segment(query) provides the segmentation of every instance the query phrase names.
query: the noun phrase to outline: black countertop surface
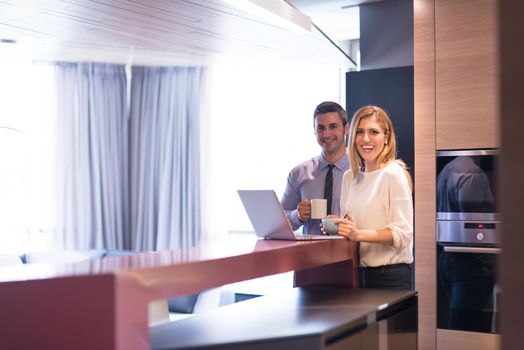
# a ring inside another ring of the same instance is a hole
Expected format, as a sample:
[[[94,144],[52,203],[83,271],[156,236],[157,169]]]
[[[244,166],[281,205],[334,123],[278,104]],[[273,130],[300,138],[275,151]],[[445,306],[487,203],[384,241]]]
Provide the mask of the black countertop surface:
[[[306,338],[328,339],[360,330],[385,317],[397,306],[404,304],[415,299],[416,291],[400,291],[342,288],[323,286],[294,288],[287,291],[269,295],[222,307],[212,312],[196,315],[186,319],[157,326],[150,329],[151,347],[155,349],[196,349],[231,344],[238,344],[299,337]]]

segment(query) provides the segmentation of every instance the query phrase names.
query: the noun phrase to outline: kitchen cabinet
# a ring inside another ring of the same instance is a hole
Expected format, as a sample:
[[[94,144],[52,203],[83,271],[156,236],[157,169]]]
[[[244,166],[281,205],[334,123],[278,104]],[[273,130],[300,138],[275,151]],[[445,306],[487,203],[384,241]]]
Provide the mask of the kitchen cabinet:
[[[499,141],[498,79],[497,0],[435,0],[435,32],[436,78],[435,82],[436,94],[436,150],[494,148],[500,146]]]

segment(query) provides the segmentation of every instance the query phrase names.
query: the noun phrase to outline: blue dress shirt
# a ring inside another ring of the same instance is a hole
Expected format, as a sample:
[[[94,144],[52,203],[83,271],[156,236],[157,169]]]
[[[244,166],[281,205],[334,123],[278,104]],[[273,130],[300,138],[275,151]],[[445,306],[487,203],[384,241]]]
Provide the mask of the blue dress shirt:
[[[301,222],[298,217],[297,204],[306,199],[324,198],[324,185],[329,163],[320,155],[301,164],[292,169],[288,176],[287,185],[283,196],[281,202],[292,227],[295,231],[303,225],[303,234],[321,234],[320,225],[321,220],[315,219],[311,219]],[[349,162],[346,154],[334,163],[333,178],[332,214],[340,215],[340,206],[341,184],[343,175],[349,168]]]

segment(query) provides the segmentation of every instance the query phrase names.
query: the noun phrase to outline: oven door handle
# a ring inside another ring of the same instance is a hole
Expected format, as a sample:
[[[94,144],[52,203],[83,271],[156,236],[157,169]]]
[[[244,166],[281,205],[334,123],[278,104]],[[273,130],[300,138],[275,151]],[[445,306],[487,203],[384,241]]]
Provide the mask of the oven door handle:
[[[456,253],[475,253],[496,254],[500,254],[501,250],[501,248],[484,247],[474,247],[454,246],[445,246],[443,247],[445,252]]]

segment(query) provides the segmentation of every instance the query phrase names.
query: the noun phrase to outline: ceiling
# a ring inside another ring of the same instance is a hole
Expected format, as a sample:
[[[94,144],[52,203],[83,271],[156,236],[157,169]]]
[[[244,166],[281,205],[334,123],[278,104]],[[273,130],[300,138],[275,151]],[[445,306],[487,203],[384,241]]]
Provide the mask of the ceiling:
[[[350,66],[348,59],[315,30],[310,34],[302,35],[267,23],[220,0],[22,0],[0,0],[0,38],[3,42],[0,46],[14,45],[13,41],[30,53],[34,58],[142,64],[147,65],[183,65],[206,64],[221,56],[277,58]],[[329,18],[330,14],[335,16],[346,15],[346,23],[355,23],[354,9],[340,9],[356,2],[351,0],[329,0],[325,1],[291,0],[294,5],[315,20],[320,27],[323,22],[333,34],[341,33],[344,20]],[[336,38],[347,38],[347,34],[342,34]]]
[[[320,27],[324,32],[328,34],[331,39],[336,41],[358,39],[360,35],[359,5],[367,3],[377,2],[385,0],[289,0],[292,4],[302,12],[310,17],[314,23]]]

